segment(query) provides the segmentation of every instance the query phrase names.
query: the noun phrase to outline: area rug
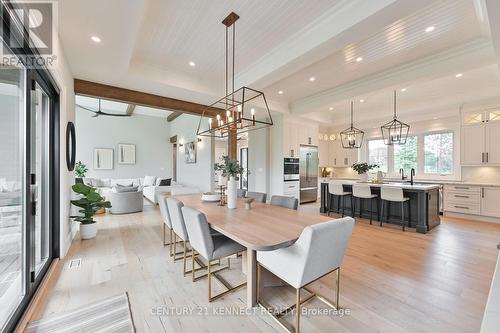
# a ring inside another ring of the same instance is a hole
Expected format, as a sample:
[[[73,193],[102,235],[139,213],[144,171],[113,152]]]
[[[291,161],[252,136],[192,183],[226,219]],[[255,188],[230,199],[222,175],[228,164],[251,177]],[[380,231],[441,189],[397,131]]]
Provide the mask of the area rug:
[[[30,322],[25,332],[120,332],[135,332],[135,330],[131,313],[128,295],[126,292],[117,296],[109,298],[63,314]]]

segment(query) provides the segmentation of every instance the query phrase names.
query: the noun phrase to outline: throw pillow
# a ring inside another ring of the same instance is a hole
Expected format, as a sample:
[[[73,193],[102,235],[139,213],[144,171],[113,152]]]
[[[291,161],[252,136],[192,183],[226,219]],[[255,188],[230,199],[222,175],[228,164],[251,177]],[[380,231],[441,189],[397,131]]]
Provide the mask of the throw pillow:
[[[118,185],[114,188],[116,192],[116,193],[133,192],[137,192],[138,188],[139,187],[126,186],[122,186]]]
[[[171,186],[171,178],[167,178],[169,179],[161,179],[159,186]]]
[[[156,177],[154,176],[145,176],[143,186],[154,186],[156,181]]]

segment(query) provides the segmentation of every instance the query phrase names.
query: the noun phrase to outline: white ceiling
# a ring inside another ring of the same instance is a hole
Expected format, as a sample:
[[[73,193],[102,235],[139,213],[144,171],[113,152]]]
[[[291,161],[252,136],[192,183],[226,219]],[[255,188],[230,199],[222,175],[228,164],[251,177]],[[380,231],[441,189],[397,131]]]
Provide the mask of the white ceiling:
[[[212,1],[138,0],[125,2],[121,0],[60,0],[60,35],[74,77],[180,99],[209,104],[222,95],[224,72],[224,27],[220,22],[229,12],[234,11],[241,16],[236,25],[237,39],[237,88],[240,83],[263,90],[273,110],[293,113],[313,120],[339,125],[347,121],[349,99],[363,99],[367,102],[356,106],[356,117],[361,121],[383,119],[392,108],[392,89],[405,87],[409,90],[400,96],[401,115],[425,117],[456,112],[461,103],[499,96],[500,87],[497,64],[500,48],[490,34],[498,20],[487,20],[489,15],[484,0],[335,0],[304,1],[300,0],[226,0]],[[99,36],[103,41],[97,45],[89,39],[93,35]],[[454,75],[459,72],[465,74],[459,81]],[[434,31],[426,33],[425,29],[432,24]],[[362,57],[364,61],[356,62],[356,57]],[[194,60],[196,67],[188,66]],[[314,75],[315,82],[308,81]]]

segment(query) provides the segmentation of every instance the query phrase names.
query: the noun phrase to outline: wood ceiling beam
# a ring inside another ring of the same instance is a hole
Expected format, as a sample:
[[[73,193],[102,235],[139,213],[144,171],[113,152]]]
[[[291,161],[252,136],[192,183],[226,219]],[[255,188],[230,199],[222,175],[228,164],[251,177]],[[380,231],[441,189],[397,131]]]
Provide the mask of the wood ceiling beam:
[[[129,104],[127,108],[126,113],[129,116],[131,116],[133,113],[135,109],[136,105],[134,104]]]
[[[195,115],[202,115],[205,109],[205,116],[214,117],[218,113],[223,112],[222,109],[212,107],[208,109],[206,105],[191,102],[162,96],[142,92],[88,81],[78,79],[74,79],[74,93],[80,95],[100,98],[137,105],[174,111]]]
[[[181,115],[182,115],[182,112],[177,112],[179,111],[175,112],[174,112],[170,114],[167,118],[167,122],[170,122],[174,120]]]

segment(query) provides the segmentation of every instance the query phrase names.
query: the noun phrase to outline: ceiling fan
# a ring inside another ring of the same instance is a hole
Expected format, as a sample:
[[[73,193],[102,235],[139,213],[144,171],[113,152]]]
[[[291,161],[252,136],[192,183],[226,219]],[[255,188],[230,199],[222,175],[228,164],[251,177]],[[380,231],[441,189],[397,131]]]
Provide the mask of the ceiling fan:
[[[114,114],[103,112],[101,109],[101,99],[98,99],[98,110],[96,111],[83,106],[78,104],[76,104],[77,106],[90,112],[94,113],[95,114],[91,117],[105,116],[122,117],[130,117],[130,114]]]

